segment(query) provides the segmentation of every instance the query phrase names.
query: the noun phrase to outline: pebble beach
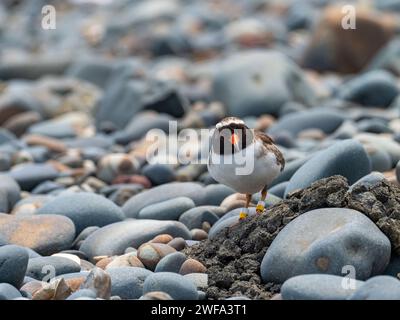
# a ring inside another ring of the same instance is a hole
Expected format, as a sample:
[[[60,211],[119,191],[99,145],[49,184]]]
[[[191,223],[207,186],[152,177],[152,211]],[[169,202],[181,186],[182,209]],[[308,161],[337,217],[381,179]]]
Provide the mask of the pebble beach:
[[[317,0],[108,0],[31,1],[6,0],[0,2],[0,300],[400,300],[400,0],[343,1]],[[247,219],[238,221],[247,197],[216,180],[208,172],[209,133],[226,117],[239,117],[251,128],[268,134],[282,153],[286,166],[269,187],[263,214],[255,213],[261,194],[253,193]]]

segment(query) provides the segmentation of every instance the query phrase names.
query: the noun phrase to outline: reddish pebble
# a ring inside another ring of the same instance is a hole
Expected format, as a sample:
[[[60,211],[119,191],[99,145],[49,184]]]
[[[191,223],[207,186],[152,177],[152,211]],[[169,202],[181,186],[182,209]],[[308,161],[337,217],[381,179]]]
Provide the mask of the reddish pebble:
[[[172,247],[178,251],[179,251],[183,250],[186,246],[186,241],[182,238],[180,237],[176,237],[178,238],[175,238],[168,243],[168,245]]]
[[[198,261],[194,259],[187,259],[182,265],[179,272],[182,275],[184,275],[192,273],[205,273],[207,269],[206,268],[203,264]]]
[[[171,235],[167,234],[162,234],[157,236],[150,241],[152,243],[160,243],[167,244],[174,239],[173,238]]]
[[[142,262],[138,259],[135,252],[131,252],[117,257],[113,259],[110,263],[107,264],[106,268],[119,267],[135,267],[144,268],[144,266]]]
[[[105,258],[104,258],[100,260],[96,263],[96,267],[98,267],[102,269],[105,269],[109,263],[110,263],[117,257],[107,257]]]
[[[141,262],[150,270],[154,270],[156,266],[161,259],[167,255],[176,251],[174,248],[166,244],[158,243],[146,243],[139,247],[137,255]]]

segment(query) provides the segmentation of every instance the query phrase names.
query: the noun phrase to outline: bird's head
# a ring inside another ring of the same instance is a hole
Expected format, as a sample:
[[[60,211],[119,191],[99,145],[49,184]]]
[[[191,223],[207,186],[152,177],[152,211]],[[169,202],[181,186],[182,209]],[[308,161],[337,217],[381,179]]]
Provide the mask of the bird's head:
[[[245,149],[251,143],[253,139],[253,135],[252,131],[246,125],[243,120],[235,117],[230,117],[222,119],[216,126],[216,129],[213,135],[212,140],[212,148],[215,153],[223,155],[232,154],[241,150]]]

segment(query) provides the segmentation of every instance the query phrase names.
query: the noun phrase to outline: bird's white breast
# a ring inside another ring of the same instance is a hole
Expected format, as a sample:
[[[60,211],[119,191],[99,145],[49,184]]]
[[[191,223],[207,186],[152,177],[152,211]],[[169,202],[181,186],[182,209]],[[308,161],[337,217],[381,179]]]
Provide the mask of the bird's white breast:
[[[281,168],[277,161],[275,154],[271,152],[266,153],[262,153],[261,143],[257,141],[256,142],[247,147],[245,155],[236,159],[230,155],[220,155],[210,152],[208,167],[210,175],[217,181],[228,186],[241,193],[255,193],[260,191],[265,186],[267,186],[279,175]]]

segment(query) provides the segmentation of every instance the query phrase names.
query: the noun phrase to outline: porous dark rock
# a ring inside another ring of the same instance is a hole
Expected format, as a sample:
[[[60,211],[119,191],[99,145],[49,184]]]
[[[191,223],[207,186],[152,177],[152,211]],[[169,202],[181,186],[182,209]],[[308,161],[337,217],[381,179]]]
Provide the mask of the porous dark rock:
[[[286,199],[268,209],[267,214],[251,216],[246,220],[221,231],[211,240],[206,240],[187,248],[183,251],[189,258],[193,258],[203,263],[206,268],[209,279],[209,286],[206,291],[207,297],[213,299],[222,299],[237,295],[244,295],[254,299],[269,299],[280,290],[280,285],[273,283],[262,284],[260,273],[260,265],[266,251],[280,231],[291,221],[300,215],[311,210],[321,208],[338,207],[354,209],[364,214],[371,219],[390,240],[393,251],[400,255],[400,218],[394,212],[400,212],[400,186],[384,180],[373,185],[367,184],[357,184],[350,192],[347,180],[341,176],[333,176],[313,182],[310,187],[289,193]]]

